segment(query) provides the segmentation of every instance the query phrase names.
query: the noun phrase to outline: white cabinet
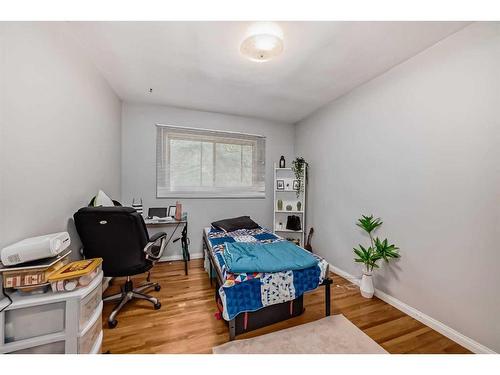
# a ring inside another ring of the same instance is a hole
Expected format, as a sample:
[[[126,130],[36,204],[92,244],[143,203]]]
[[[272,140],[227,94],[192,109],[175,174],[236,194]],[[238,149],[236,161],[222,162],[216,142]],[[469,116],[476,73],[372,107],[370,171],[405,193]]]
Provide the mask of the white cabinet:
[[[0,313],[0,353],[93,353],[100,353],[102,341],[102,278],[102,272],[87,286],[72,292],[60,293],[49,292],[41,295],[23,296],[17,292],[10,295],[13,303]]]

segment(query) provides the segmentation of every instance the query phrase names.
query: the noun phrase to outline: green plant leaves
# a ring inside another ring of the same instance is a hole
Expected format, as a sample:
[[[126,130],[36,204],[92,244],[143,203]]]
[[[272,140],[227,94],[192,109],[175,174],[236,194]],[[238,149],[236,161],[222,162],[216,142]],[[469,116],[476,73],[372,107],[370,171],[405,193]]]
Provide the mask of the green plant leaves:
[[[371,247],[365,248],[361,245],[358,245],[360,249],[353,248],[354,252],[358,257],[354,259],[356,261],[354,262],[363,263],[366,267],[369,272],[375,268],[379,268],[376,262],[382,258],[380,256],[375,249]]]
[[[374,219],[373,215],[368,216],[362,215],[362,218],[358,219],[358,222],[355,224],[365,230],[368,234],[372,234],[370,233],[384,223],[379,219],[381,218],[376,218]]]
[[[383,223],[380,218],[374,218],[373,215],[367,216],[363,215],[357,222],[356,225],[360,227],[367,232],[370,237],[372,246],[365,248],[361,245],[357,248],[352,248],[357,257],[353,260],[358,263],[363,263],[368,271],[370,271],[374,268],[379,268],[377,263],[380,259],[384,259],[387,263],[391,259],[398,258],[402,255],[399,254],[399,248],[393,244],[389,244],[388,239],[380,240],[378,237],[373,240],[371,233]]]
[[[302,157],[298,157],[292,161],[292,169],[295,174],[295,178],[300,181],[299,182],[299,188],[296,192],[297,199],[298,197],[299,199],[301,193],[304,191],[304,186],[307,181],[304,181],[304,172],[308,165],[307,161]]]
[[[388,240],[386,239],[385,238],[382,242],[379,238],[375,238],[375,247],[377,252],[380,256],[383,259],[387,262],[392,258],[399,258],[400,256],[398,249],[399,250],[396,246],[392,244],[388,244]]]

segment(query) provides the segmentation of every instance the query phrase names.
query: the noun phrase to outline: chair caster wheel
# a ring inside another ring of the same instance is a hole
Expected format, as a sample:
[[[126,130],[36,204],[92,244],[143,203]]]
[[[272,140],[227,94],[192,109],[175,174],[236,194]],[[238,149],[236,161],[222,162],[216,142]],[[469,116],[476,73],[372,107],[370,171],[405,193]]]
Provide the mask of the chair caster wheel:
[[[158,292],[159,291],[161,290],[161,286],[160,285],[156,285],[154,288],[154,290]]]
[[[161,308],[161,304],[160,302],[156,302],[158,303],[154,304],[154,309],[157,310]]]
[[[117,326],[118,322],[116,319],[115,320],[109,321],[108,322],[108,327],[111,329],[115,328]]]

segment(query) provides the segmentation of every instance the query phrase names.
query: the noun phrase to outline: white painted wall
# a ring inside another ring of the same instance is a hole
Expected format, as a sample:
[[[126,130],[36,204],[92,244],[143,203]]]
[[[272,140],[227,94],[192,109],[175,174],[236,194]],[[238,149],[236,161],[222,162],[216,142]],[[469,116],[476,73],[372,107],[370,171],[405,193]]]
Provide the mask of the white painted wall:
[[[156,123],[220,130],[243,132],[266,136],[266,199],[179,199],[188,215],[189,225],[189,234],[191,241],[191,255],[202,253],[201,241],[203,228],[216,220],[235,216],[248,215],[262,225],[272,228],[273,198],[273,163],[278,161],[280,156],[284,155],[287,161],[291,161],[293,156],[294,136],[294,129],[293,125],[244,117],[176,108],[165,106],[145,105],[124,103],[122,115],[122,204],[131,204],[133,197],[138,198],[142,196],[145,214],[149,207],[163,207],[175,204],[175,199],[156,199]],[[181,255],[179,245],[168,247],[166,256],[177,256]]]
[[[100,187],[116,198],[120,198],[121,105],[120,100],[97,71],[81,54],[77,45],[66,33],[63,24],[26,22],[12,23],[2,22],[0,26],[0,75],[1,79],[0,116],[0,247],[27,237],[65,230],[74,212],[87,203]]]
[[[354,224],[362,213],[382,216],[384,223],[379,235],[386,236],[401,248],[402,259],[377,273],[375,283],[379,289],[500,353],[500,298],[499,245],[500,221],[500,23],[476,23],[455,34],[311,115],[296,126],[296,152],[310,161],[309,208],[308,220],[315,228],[313,248],[334,265],[352,274],[361,275],[360,268],[353,263],[352,247],[368,241]]]

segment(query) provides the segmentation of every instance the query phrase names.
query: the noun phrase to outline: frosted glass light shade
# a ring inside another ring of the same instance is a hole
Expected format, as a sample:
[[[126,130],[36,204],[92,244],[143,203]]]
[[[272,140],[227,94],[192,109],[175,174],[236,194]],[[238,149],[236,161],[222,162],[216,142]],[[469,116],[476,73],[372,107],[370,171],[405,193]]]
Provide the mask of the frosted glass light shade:
[[[256,22],[250,26],[240,47],[240,52],[245,56],[253,61],[262,62],[268,61],[273,58],[276,57],[282,53],[284,47],[283,40],[283,34],[278,25],[272,22]]]

